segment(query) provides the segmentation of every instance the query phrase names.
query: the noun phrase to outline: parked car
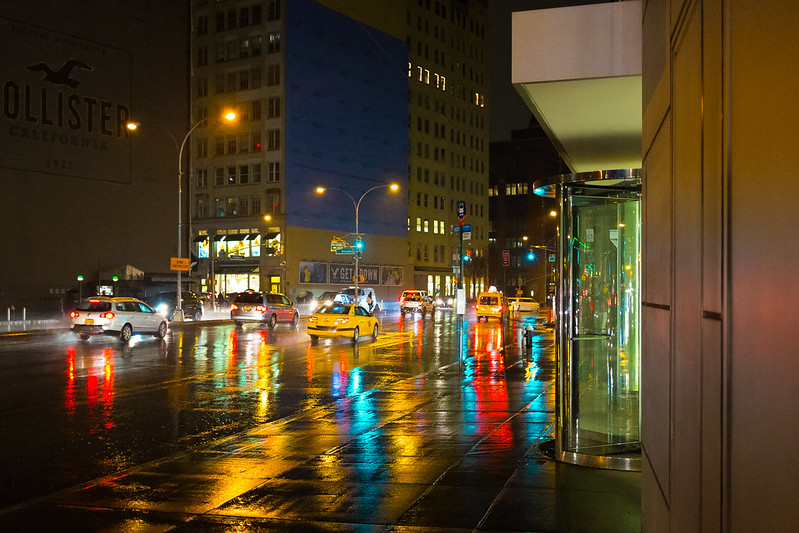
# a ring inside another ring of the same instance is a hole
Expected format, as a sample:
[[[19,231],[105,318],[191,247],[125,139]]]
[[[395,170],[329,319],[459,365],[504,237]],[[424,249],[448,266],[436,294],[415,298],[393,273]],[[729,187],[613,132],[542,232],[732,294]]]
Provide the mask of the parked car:
[[[475,308],[478,322],[483,318],[487,320],[491,317],[501,319],[504,311],[503,298],[502,293],[494,292],[483,292],[478,295],[478,297]]]
[[[307,331],[310,336],[312,343],[316,343],[319,337],[349,337],[353,342],[357,342],[362,334],[371,335],[375,341],[378,335],[378,319],[361,306],[353,304],[334,303],[321,307],[309,317]]]
[[[109,297],[97,296],[79,302],[76,307],[70,314],[72,331],[79,335],[80,339],[87,340],[93,335],[118,335],[121,341],[126,342],[135,334],[151,334],[160,339],[165,337],[168,327],[166,317],[156,311],[143,301],[134,298],[124,297]]]
[[[299,314],[293,303],[284,294],[274,293],[264,293],[248,290],[238,295],[230,307],[231,318],[237,327],[241,327],[246,322],[257,322],[265,324],[270,328],[274,328],[278,322],[289,323],[293,326],[297,326],[299,319]]]
[[[158,294],[148,299],[148,303],[158,312],[166,317],[171,322],[174,318],[174,314],[176,306],[176,291],[166,291]],[[182,299],[181,304],[185,318],[195,320],[201,320],[204,312],[204,305],[201,297],[190,291],[182,291]]]
[[[428,313],[432,314],[435,310],[435,304],[432,298],[420,295],[421,294],[413,294],[408,296],[402,301],[400,309],[402,315],[419,312],[424,318]]]
[[[513,297],[508,299],[508,309],[512,312],[533,312],[538,313],[540,305],[532,297]]]

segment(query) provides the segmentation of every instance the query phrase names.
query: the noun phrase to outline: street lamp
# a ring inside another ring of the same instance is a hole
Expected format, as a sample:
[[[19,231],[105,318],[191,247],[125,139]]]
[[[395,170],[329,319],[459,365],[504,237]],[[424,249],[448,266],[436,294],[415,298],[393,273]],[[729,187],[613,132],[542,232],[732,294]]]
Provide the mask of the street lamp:
[[[199,127],[207,122],[207,118],[203,118],[191,126],[178,147],[175,137],[167,130],[178,148],[178,227],[177,250],[177,259],[182,258],[182,205],[183,161],[183,153],[186,144],[192,133]],[[176,305],[173,320],[178,322],[183,321],[182,296],[182,270],[177,270]],[[229,122],[235,120],[236,116],[235,112],[228,112],[222,118]],[[135,122],[127,122],[127,128],[134,132],[140,124]]]
[[[343,189],[332,187],[327,188],[320,186],[316,188],[317,194],[323,194],[327,189],[340,191],[350,198],[353,203],[355,210],[355,261],[355,275],[353,279],[355,286],[355,292],[356,304],[358,301],[359,295],[359,284],[360,280],[359,267],[360,258],[362,254],[363,245],[362,236],[359,231],[359,210],[361,202],[365,196],[376,189],[387,188],[395,192],[399,190],[399,184],[392,184],[388,185],[379,185],[371,188],[364,192],[357,201],[348,192]]]

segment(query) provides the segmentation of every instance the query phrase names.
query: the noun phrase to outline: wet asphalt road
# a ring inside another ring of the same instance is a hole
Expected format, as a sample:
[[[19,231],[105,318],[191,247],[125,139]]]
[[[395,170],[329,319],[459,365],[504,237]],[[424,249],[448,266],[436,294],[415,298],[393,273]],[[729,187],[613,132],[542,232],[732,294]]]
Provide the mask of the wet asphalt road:
[[[311,345],[302,321],[298,329],[279,327],[273,332],[253,325],[237,331],[231,324],[189,324],[172,330],[164,341],[136,336],[127,346],[115,339],[97,337],[84,343],[67,334],[0,344],[0,371],[4,381],[0,406],[0,529],[31,530],[61,525],[63,530],[168,530],[188,526],[188,530],[228,531],[267,530],[369,531],[405,525],[428,531],[432,525],[454,524],[465,529],[534,530],[636,531],[636,478],[609,472],[598,480],[585,470],[544,460],[535,445],[552,432],[554,363],[550,336],[538,330],[529,361],[517,343],[523,322],[535,323],[535,316],[506,324],[466,322],[460,363],[456,315],[446,310],[431,318],[384,316],[378,340],[365,337],[356,345],[342,338]],[[507,476],[560,493],[560,507],[545,499],[525,511],[527,500],[503,502],[496,493]],[[584,511],[590,529],[572,528],[575,505]],[[595,504],[611,517],[608,525],[592,515]],[[598,504],[585,496],[584,486],[597,486]],[[608,497],[624,500],[622,507],[608,507]],[[561,485],[574,477],[574,490]]]

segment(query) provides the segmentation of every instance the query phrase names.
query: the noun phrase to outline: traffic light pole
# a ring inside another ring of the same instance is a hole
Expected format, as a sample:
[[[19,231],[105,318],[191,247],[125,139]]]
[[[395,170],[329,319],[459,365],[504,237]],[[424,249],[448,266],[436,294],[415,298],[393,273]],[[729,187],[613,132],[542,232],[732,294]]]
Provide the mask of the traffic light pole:
[[[458,260],[459,264],[458,285],[456,304],[457,309],[458,353],[458,358],[459,362],[463,362],[464,326],[465,300],[465,294],[463,281],[464,275],[463,240],[463,226],[466,213],[465,207],[465,202],[459,201],[457,207],[457,214],[459,221],[459,237]]]

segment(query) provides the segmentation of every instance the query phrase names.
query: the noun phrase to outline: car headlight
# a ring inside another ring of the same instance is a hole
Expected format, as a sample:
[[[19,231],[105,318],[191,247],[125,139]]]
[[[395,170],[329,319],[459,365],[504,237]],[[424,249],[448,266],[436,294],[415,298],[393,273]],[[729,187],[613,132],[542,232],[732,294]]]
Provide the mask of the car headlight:
[[[163,303],[156,306],[155,309],[159,314],[165,315],[167,314],[169,309],[167,304]]]

